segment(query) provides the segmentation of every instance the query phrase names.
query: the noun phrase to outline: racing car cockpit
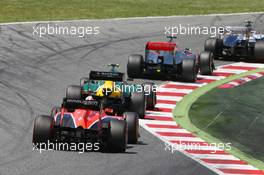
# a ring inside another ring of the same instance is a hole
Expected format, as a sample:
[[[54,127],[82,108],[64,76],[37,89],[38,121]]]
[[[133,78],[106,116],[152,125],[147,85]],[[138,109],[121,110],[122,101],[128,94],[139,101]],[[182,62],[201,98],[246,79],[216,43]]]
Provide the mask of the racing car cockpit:
[[[84,82],[81,86],[82,86],[83,94],[87,96],[93,95],[99,97],[105,96],[104,95],[104,94],[106,90],[108,94],[109,93],[108,97],[111,98],[121,98],[122,92],[117,88],[122,85],[123,77],[124,77],[123,73],[117,72],[109,72],[95,71],[91,71],[89,77],[89,79]]]

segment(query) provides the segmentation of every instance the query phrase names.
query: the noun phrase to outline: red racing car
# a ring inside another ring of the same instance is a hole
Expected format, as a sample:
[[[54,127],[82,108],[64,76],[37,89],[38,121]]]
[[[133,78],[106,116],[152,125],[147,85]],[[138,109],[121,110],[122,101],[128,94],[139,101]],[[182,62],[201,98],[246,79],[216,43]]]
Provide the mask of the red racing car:
[[[106,98],[98,100],[95,99],[91,100],[81,100],[75,98],[76,86],[70,86],[67,88],[66,97],[63,101],[61,108],[55,106],[52,110],[51,115],[40,115],[35,120],[33,134],[33,144],[37,146],[41,144],[55,141],[61,143],[77,142],[90,143],[99,143],[101,149],[111,152],[125,152],[127,143],[137,143],[139,133],[138,114],[133,112],[124,112],[123,115],[119,116],[111,108],[104,106]]]

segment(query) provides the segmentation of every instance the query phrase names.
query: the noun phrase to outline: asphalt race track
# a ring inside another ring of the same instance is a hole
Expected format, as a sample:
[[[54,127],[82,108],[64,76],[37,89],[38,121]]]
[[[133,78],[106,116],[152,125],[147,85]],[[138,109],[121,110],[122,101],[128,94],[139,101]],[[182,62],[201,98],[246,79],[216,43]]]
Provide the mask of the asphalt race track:
[[[140,143],[136,145],[130,145],[125,154],[115,154],[91,152],[80,154],[76,152],[56,151],[48,151],[41,154],[37,151],[33,151],[31,142],[32,136],[33,119],[39,114],[49,114],[52,106],[59,105],[65,93],[67,85],[78,84],[81,77],[86,76],[91,69],[98,70],[105,70],[108,63],[120,63],[120,71],[125,71],[128,54],[139,53],[143,54],[145,41],[154,40],[163,40],[165,26],[187,25],[202,26],[241,25],[246,19],[257,20],[255,24],[257,29],[261,27],[264,19],[262,15],[253,14],[249,15],[194,17],[183,17],[147,19],[109,20],[64,22],[56,24],[71,26],[100,26],[100,34],[88,36],[81,38],[74,36],[53,35],[45,36],[41,38],[32,34],[34,24],[13,24],[0,26],[0,126],[0,175],[33,174],[83,174],[87,175],[106,174],[174,174],[180,175],[197,174],[215,174],[211,171],[180,153],[173,154],[164,150],[165,144],[144,130],[140,130],[141,134]],[[208,36],[181,36],[177,40],[180,48],[188,47],[195,51],[202,50],[204,41]],[[217,65],[225,64],[229,62],[217,62]]]

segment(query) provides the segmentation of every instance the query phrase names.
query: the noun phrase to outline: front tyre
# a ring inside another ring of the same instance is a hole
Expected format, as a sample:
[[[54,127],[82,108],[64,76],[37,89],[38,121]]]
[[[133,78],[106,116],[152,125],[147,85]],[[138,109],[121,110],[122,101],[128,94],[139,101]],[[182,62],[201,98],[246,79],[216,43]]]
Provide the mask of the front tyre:
[[[69,99],[77,100],[81,100],[82,96],[81,98],[81,87],[77,85],[70,85],[72,86],[68,86],[66,92],[66,98]]]
[[[131,144],[136,144],[138,140],[139,134],[139,118],[137,113],[133,112],[125,112],[123,115],[126,120],[128,129],[128,143]]]
[[[157,99],[156,95],[156,91],[152,91],[154,90],[154,85],[156,84],[149,82],[148,83],[144,83],[143,86],[144,86],[144,90],[146,93],[146,108],[147,110],[151,110],[155,109],[155,107]]]
[[[212,75],[214,67],[213,58],[213,53],[211,52],[206,51],[201,53],[199,58],[200,68],[200,74],[203,75]]]
[[[223,49],[223,40],[219,38],[208,38],[205,42],[204,47],[204,51],[212,52],[215,56],[216,59],[220,58],[218,57],[221,56]]]
[[[131,96],[129,107],[129,110],[135,112],[139,115],[140,118],[144,118],[145,117],[146,103],[145,96],[144,92],[133,92],[132,91]]]

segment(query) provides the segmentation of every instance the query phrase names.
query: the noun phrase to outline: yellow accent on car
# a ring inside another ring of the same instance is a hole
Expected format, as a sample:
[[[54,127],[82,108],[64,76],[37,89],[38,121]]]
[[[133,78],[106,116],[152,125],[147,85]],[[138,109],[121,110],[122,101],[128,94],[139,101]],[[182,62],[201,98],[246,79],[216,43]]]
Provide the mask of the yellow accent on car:
[[[109,93],[112,93],[108,96],[111,98],[121,98],[122,92],[118,89],[115,87],[115,83],[112,81],[105,81],[103,85],[98,88],[95,95],[101,97],[103,97],[104,96],[103,91],[103,89],[108,89],[109,91],[113,91]]]

